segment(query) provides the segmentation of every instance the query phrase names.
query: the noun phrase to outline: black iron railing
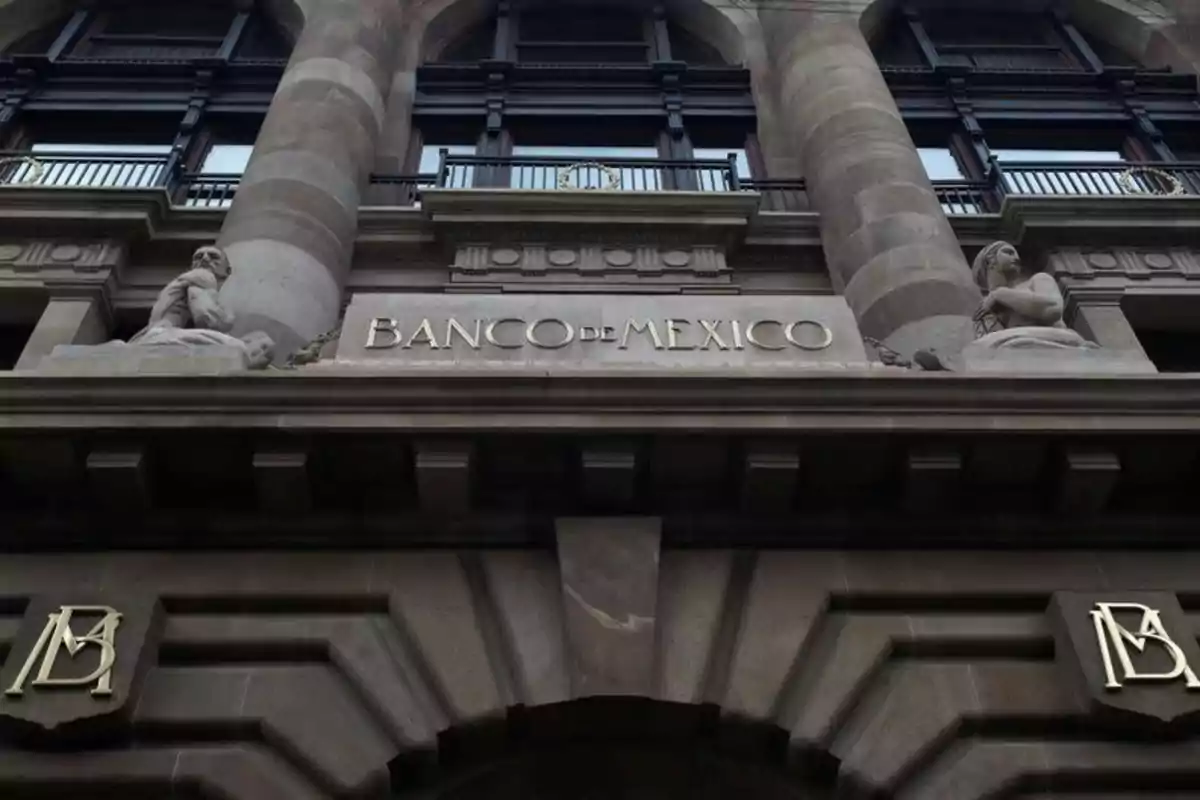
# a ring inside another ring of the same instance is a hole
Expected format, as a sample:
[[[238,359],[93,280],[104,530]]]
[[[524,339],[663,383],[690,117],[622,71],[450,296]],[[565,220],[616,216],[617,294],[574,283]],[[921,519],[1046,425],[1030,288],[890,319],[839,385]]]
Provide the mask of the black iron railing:
[[[41,153],[0,151],[0,185],[15,186],[75,188],[110,188],[123,189],[150,188],[169,185],[174,161],[171,154],[155,153]]]
[[[1200,163],[1182,162],[1092,163],[1028,163],[1000,162],[995,165],[996,188],[1003,195],[1072,196],[1171,196],[1200,194]]]
[[[535,190],[587,190],[645,192],[678,191],[728,192],[741,190],[735,156],[720,160],[671,160],[640,158],[604,158],[531,156],[502,158],[467,155],[452,155],[443,149],[436,178],[437,188],[465,189],[470,188],[505,188]]]
[[[184,174],[180,180],[180,185],[175,194],[175,204],[191,208],[228,208],[232,203],[241,179],[241,174]]]
[[[542,190],[586,190],[632,192],[690,191],[718,193],[748,191],[761,193],[763,211],[805,211],[809,208],[803,179],[746,179],[738,176],[736,158],[702,160],[602,159],[594,161],[538,156],[501,158],[442,153],[438,172],[418,175],[374,175],[363,199],[366,205],[416,205],[423,188],[496,188]],[[1005,196],[1111,197],[1200,195],[1200,162],[1084,163],[993,163],[987,181],[934,181],[936,195],[947,215],[964,216],[998,212]],[[235,196],[242,176],[235,174],[184,173],[175,153],[41,153],[0,151],[0,187],[144,189],[166,187],[177,205],[194,208],[228,209]]]
[[[741,182],[741,189],[758,192],[762,195],[761,206],[762,210],[769,211],[801,211],[808,210],[808,204],[804,179],[748,179]]]
[[[371,175],[370,184],[363,201],[365,205],[386,205],[391,206],[419,204],[420,191],[425,188],[434,188],[437,184],[437,175],[432,173],[415,175]]]
[[[996,197],[991,181],[934,181],[935,193],[945,213],[952,216],[973,215],[987,213],[996,209]]]

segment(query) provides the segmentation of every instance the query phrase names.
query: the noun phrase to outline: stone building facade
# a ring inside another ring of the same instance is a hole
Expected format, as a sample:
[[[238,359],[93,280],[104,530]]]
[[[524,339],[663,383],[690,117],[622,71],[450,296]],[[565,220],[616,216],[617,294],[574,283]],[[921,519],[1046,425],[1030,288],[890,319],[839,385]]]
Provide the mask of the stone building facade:
[[[195,2],[0,0],[0,795],[6,798],[681,798],[1200,798],[1200,505],[1200,359],[1196,355],[1200,248],[1200,12],[1191,0],[1021,2],[374,0],[210,0]],[[218,244],[233,271],[208,287],[179,277],[197,249]],[[192,317],[155,345],[171,285]],[[269,367],[250,370],[249,336],[270,337]],[[984,347],[999,334],[1066,347]],[[229,326],[199,322],[202,301],[231,313]]]

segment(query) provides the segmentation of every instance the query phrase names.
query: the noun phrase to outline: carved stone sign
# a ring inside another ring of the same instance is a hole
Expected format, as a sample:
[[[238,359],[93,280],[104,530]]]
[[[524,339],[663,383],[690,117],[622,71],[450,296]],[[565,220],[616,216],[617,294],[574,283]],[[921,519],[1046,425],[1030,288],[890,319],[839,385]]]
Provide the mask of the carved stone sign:
[[[0,724],[4,731],[18,736],[60,737],[100,733],[127,720],[136,704],[137,687],[151,662],[159,633],[161,613],[156,599],[139,596],[76,597],[38,597],[29,602],[20,631],[0,672]]]
[[[645,368],[698,369],[743,368],[792,369],[867,365],[867,358],[851,312],[840,297],[809,297],[558,295],[485,296],[356,294],[347,312],[338,349],[338,362],[381,362],[408,367],[444,367],[450,362],[469,366],[514,366],[556,368]]]
[[[1113,591],[1102,594],[1056,593],[1050,607],[1056,640],[1057,657],[1074,689],[1094,713],[1106,715],[1125,724],[1190,724],[1200,722],[1200,647],[1176,596],[1170,593]]]

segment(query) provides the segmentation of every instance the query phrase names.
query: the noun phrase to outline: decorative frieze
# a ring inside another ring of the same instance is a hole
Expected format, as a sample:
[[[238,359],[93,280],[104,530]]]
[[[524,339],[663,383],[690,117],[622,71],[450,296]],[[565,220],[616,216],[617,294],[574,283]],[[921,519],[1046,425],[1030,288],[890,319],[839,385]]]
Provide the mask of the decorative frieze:
[[[28,241],[24,242],[0,242],[0,268],[21,272],[37,272],[67,269],[81,273],[93,273],[119,266],[124,259],[126,247],[123,243],[111,241],[74,242],[52,241]]]
[[[45,241],[0,241],[0,285],[17,284],[24,288],[40,286],[60,296],[93,295],[104,290],[112,274],[124,265],[127,257],[127,244],[110,240],[76,241],[49,240]]]
[[[1057,277],[1067,282],[1112,279],[1122,279],[1130,281],[1148,281],[1174,278],[1191,281],[1200,280],[1200,259],[1195,251],[1184,248],[1162,250],[1113,248],[1100,250],[1086,249],[1068,249],[1053,251],[1049,256],[1049,270]]]
[[[716,247],[666,248],[638,245],[624,247],[591,245],[577,246],[542,245],[498,246],[484,244],[460,246],[450,272],[452,282],[493,282],[507,280],[527,282],[680,282],[729,283],[730,275],[723,250]]]

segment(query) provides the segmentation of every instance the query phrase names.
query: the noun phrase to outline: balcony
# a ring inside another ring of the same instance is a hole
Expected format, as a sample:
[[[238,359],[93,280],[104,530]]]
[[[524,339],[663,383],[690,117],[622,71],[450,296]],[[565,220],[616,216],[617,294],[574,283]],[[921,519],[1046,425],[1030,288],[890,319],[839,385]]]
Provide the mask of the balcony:
[[[643,193],[680,192],[717,194],[755,191],[761,195],[760,211],[808,211],[804,179],[758,179],[739,176],[735,158],[680,160],[632,158],[580,162],[567,157],[491,157],[442,153],[437,172],[419,175],[374,175],[364,204],[383,206],[419,205],[422,190],[481,190],[588,191]],[[1200,196],[1200,162],[1094,163],[995,163],[987,180],[934,181],[934,189],[946,214],[957,217],[999,213],[1006,197],[1097,199]],[[237,190],[241,175],[184,171],[176,152],[65,152],[43,153],[0,151],[0,187],[104,190],[165,189],[176,207],[217,210],[229,208]]]

